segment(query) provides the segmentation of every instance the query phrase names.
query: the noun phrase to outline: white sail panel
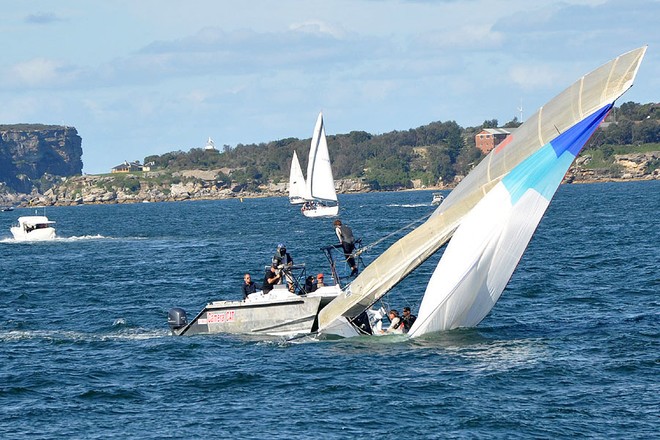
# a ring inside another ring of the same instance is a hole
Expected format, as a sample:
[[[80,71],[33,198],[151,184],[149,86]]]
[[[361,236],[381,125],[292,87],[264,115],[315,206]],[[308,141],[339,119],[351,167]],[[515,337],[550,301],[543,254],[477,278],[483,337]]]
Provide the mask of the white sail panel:
[[[319,113],[311,142],[307,171],[307,187],[310,200],[331,201],[336,203],[337,199],[325,132],[322,113]]]
[[[515,209],[510,202],[510,194],[500,183],[483,199],[458,228],[444,254],[440,264],[430,279],[415,324],[408,335],[414,337],[433,332],[477,325],[490,311],[500,296],[529,241],[549,202],[537,193],[527,195]],[[524,222],[515,221],[519,211],[525,211]]]
[[[319,327],[322,331],[340,316],[354,317],[369,307],[447,242],[466,214],[508,173],[525,159],[541,148],[551,139],[605,105],[613,102],[631,86],[647,48],[643,47],[622,55],[583,77],[540,109],[517,130],[514,138],[491,152],[448,196],[430,219],[394,244],[363,270],[348,288],[319,313]]]
[[[296,151],[294,151],[290,170],[289,189],[289,199],[291,204],[303,204],[308,197],[307,193],[307,187]]]
[[[411,337],[454,328],[476,326],[490,311],[501,295],[543,216],[564,175],[581,149],[612,107],[608,105],[569,129],[516,167],[470,211],[454,234],[428,285],[415,323],[409,333]]]

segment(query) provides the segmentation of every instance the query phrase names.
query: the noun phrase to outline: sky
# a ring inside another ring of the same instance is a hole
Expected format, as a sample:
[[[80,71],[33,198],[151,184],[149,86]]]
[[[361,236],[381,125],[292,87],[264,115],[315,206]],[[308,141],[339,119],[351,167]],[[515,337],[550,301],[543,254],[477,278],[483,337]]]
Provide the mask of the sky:
[[[84,173],[104,173],[125,161],[143,160],[150,155],[203,147],[210,136],[217,147],[266,142],[287,138],[310,139],[318,113],[322,110],[328,135],[362,131],[377,134],[414,128],[436,121],[455,121],[463,127],[478,126],[486,120],[497,119],[501,124],[530,115],[581,76],[625,52],[648,44],[648,50],[634,85],[618,102],[658,103],[660,87],[660,0],[241,0],[57,0],[0,0],[0,38],[3,46],[0,61],[0,124],[35,123],[74,126],[82,138]]]

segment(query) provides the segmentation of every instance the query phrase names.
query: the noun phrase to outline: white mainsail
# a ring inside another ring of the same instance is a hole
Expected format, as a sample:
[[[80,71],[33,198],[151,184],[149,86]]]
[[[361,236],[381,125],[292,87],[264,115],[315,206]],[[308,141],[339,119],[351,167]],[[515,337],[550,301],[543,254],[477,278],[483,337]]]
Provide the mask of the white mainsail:
[[[290,170],[289,189],[289,199],[291,204],[303,204],[307,198],[307,187],[298,158],[296,151],[294,151]]]
[[[323,116],[321,111],[317,119],[310,147],[307,171],[307,201],[314,203],[311,209],[303,208],[303,214],[309,217],[325,217],[337,215],[339,209],[327,143],[323,120]]]
[[[646,49],[642,47],[621,55],[581,78],[542,107],[521,126],[505,145],[501,145],[490,153],[448,196],[427,221],[394,244],[363,270],[361,274],[334,300],[319,313],[319,327],[322,332],[340,317],[353,318],[369,307],[447,242],[468,213],[512,170],[527,158],[544,147],[548,142],[580,121],[614,101],[631,87]]]
[[[327,201],[336,202],[337,198],[327,143],[323,120],[323,116],[321,111],[317,119],[310,147],[310,152],[308,160],[307,175],[307,185],[310,199],[318,201]]]

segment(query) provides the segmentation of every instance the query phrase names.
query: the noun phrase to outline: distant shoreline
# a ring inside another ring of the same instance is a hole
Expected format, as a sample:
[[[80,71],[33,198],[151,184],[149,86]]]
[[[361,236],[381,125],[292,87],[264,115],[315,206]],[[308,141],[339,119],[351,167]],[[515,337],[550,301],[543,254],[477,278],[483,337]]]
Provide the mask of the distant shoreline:
[[[121,193],[116,192],[104,193],[98,198],[91,198],[87,195],[81,195],[75,199],[66,198],[51,189],[44,194],[17,195],[13,197],[0,197],[0,205],[24,208],[47,206],[69,206],[111,204],[126,204],[160,202],[192,201],[199,200],[222,200],[279,197],[288,197],[287,193],[283,191],[245,192],[235,192],[227,191],[211,193],[203,191],[182,193],[177,195],[155,199],[151,194],[133,194],[126,198],[121,198]],[[642,178],[624,178],[602,177],[594,179],[583,179],[576,176],[568,176],[561,184],[585,184],[608,183],[619,183],[660,180],[660,173],[647,174]],[[362,194],[374,192],[382,193],[395,192],[424,191],[450,193],[457,185],[428,187],[406,188],[394,190],[376,190],[369,188],[354,189],[339,192],[340,195],[355,194]]]

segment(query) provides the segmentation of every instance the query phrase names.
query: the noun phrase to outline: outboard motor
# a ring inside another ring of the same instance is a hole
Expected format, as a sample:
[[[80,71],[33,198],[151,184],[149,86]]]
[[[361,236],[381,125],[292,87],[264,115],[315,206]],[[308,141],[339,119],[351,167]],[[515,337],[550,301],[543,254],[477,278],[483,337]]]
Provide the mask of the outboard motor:
[[[168,313],[168,324],[172,331],[175,331],[187,325],[187,316],[185,310],[177,307],[178,308],[172,308]]]

